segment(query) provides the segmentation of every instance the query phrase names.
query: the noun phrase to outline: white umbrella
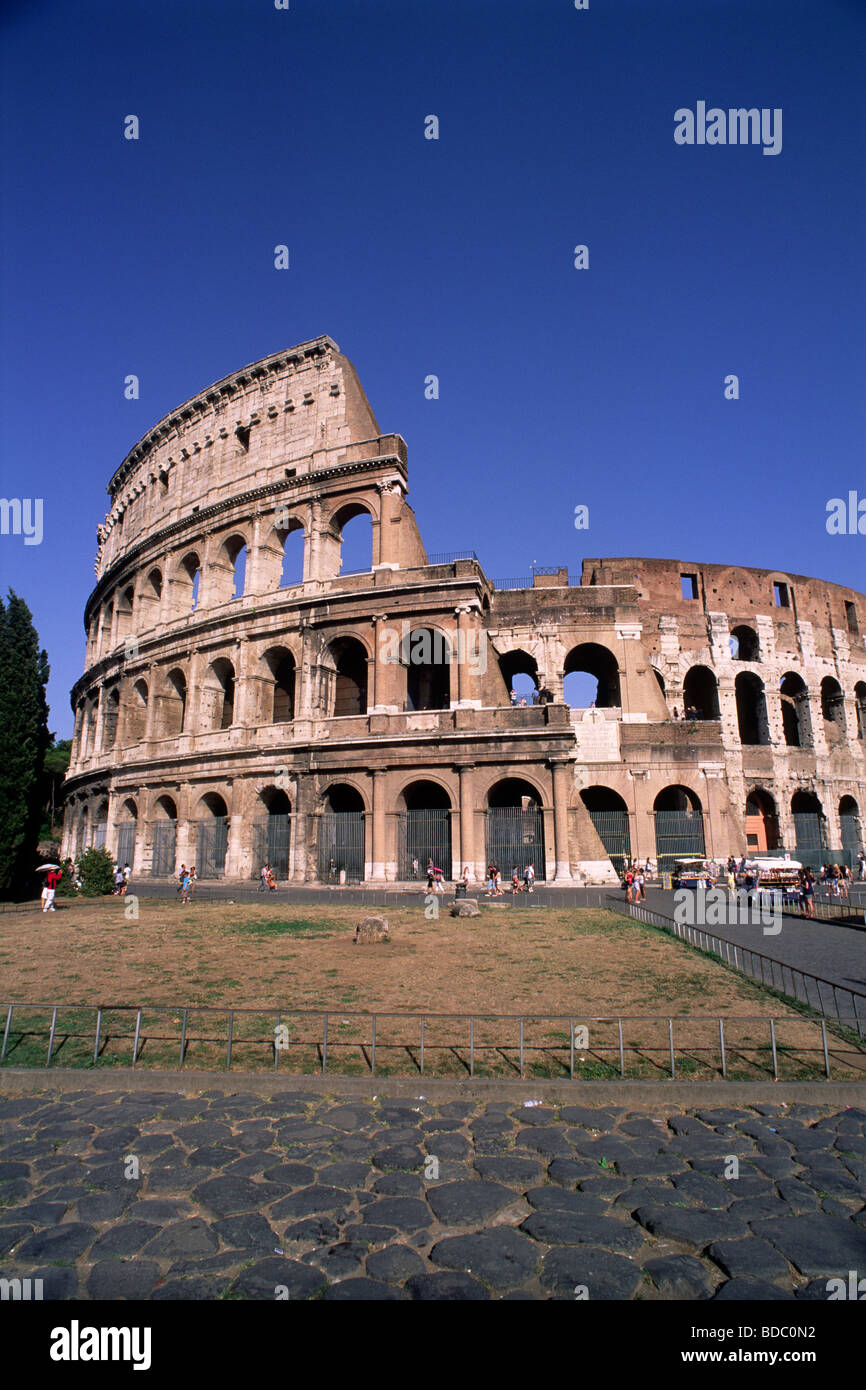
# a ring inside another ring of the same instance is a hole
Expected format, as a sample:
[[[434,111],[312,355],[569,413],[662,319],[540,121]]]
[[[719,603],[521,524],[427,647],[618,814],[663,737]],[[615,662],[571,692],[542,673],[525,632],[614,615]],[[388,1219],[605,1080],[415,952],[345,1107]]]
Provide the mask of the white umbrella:
[[[51,863],[47,863],[37,867],[36,872],[42,872],[59,869],[59,865]]]

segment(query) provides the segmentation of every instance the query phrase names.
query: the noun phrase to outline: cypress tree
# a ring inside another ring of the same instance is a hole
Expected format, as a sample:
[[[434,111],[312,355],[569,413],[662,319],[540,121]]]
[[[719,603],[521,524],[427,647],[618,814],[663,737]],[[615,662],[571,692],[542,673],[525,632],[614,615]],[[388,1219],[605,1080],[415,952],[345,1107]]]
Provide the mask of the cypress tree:
[[[32,856],[38,840],[41,808],[41,782],[45,752],[49,741],[47,718],[48,712],[45,689],[49,674],[46,651],[40,649],[30,610],[24,601],[10,589],[7,603],[0,599],[0,899],[23,892],[32,867]]]

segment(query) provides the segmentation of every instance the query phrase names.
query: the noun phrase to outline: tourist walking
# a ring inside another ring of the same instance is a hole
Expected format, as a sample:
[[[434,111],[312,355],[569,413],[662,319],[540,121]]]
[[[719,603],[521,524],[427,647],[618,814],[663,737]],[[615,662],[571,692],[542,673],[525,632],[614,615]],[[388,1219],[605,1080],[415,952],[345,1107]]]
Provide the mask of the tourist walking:
[[[257,891],[262,892],[267,891],[268,884],[267,882],[270,866],[266,863],[260,868],[260,883]]]
[[[181,896],[181,903],[185,904],[189,902],[191,887],[191,882],[190,871],[184,866],[182,873],[180,886]]]
[[[512,870],[511,887],[512,895],[520,893],[521,887],[519,875],[517,866],[515,865]]]
[[[49,911],[56,912],[55,903],[56,889],[62,878],[62,872],[57,869],[52,869],[47,872],[41,895],[43,913]]]
[[[805,913],[807,918],[814,918],[814,904],[815,880],[810,868],[806,868],[802,871],[801,878],[801,888]]]
[[[535,872],[533,864],[531,863],[525,866],[524,875],[524,879],[525,891],[529,893],[534,893]]]

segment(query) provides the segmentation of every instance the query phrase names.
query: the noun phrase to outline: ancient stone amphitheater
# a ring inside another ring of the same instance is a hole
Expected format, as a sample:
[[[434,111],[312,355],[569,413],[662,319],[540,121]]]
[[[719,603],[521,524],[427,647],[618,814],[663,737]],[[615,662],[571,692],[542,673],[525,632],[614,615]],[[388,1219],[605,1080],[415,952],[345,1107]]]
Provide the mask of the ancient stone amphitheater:
[[[325,336],[266,358],[202,391],[156,425],[131,451],[109,482],[110,510],[98,531],[97,581],[86,606],[86,670],[71,694],[76,720],[62,852],[103,843],[140,876],[171,877],[180,861],[196,864],[200,878],[250,879],[267,859],[283,881],[411,881],[432,860],[450,876],[468,865],[475,880],[494,857],[506,877],[532,860],[539,880],[611,879],[625,855],[659,860],[782,847],[809,861],[855,856],[862,843],[860,812],[866,751],[866,597],[845,587],[793,574],[673,560],[586,559],[578,584],[562,569],[494,583],[472,553],[427,555],[407,495],[406,445],[399,435],[382,435],[352,365]],[[369,529],[370,561],[361,573],[342,568],[343,533],[362,526]],[[512,704],[511,690],[530,695],[526,706]],[[533,705],[534,688],[553,697]]]

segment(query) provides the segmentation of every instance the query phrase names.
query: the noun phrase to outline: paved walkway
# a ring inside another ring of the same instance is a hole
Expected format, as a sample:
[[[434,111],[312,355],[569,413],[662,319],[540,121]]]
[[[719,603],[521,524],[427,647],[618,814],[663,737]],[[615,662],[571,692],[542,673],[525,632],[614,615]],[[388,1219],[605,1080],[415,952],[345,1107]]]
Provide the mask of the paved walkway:
[[[648,1089],[646,1104],[634,1104],[635,1089],[595,1091],[596,1105],[576,1104],[588,1090],[478,1088],[365,1095],[357,1085],[326,1095],[308,1084],[266,1096],[260,1083],[235,1093],[216,1085],[197,1093],[184,1081],[134,1077],[130,1089],[104,1090],[116,1077],[71,1081],[36,1094],[12,1094],[17,1074],[6,1073],[0,1098],[0,1278],[42,1278],[45,1298],[142,1299],[531,1299],[827,1299],[827,1279],[866,1269],[866,1108],[847,1107],[837,1096],[863,1097],[864,1088],[808,1088],[809,1105],[778,1087],[767,1102],[729,1103],[743,1091],[709,1086],[705,1103],[675,1102],[696,1092]],[[19,1076],[19,1091],[35,1084]]]

